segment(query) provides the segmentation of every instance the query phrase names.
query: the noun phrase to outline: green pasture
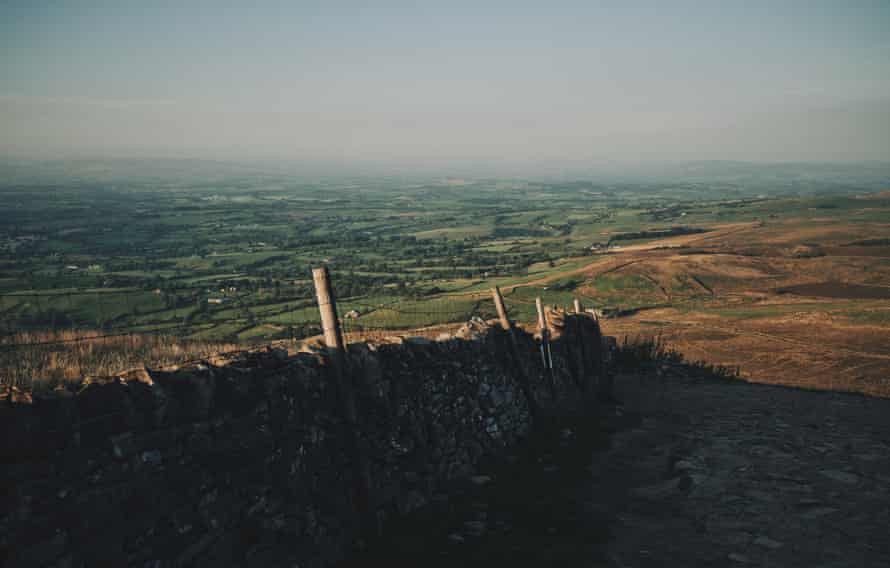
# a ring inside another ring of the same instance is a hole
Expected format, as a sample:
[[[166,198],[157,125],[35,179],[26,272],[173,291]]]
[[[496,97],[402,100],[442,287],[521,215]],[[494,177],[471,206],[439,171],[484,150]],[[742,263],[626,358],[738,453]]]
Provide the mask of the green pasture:
[[[849,190],[828,196],[824,185],[797,184],[792,195],[764,185],[725,181],[710,183],[612,183],[507,179],[451,180],[383,177],[317,181],[213,176],[202,182],[184,179],[166,183],[60,184],[52,189],[0,185],[4,202],[17,204],[0,218],[0,312],[6,330],[73,325],[140,331],[172,330],[200,337],[261,341],[290,326],[317,325],[318,315],[308,280],[310,267],[327,263],[336,288],[359,296],[339,300],[341,316],[354,309],[362,314],[344,325],[395,328],[419,327],[464,320],[481,299],[480,313],[494,315],[488,294],[491,286],[518,287],[505,293],[507,304],[518,319],[534,321],[534,298],[540,294],[547,304],[569,305],[582,288],[593,297],[579,297],[585,305],[627,308],[664,300],[654,283],[640,276],[618,273],[592,278],[566,273],[602,261],[605,257],[581,256],[589,245],[618,233],[683,226],[698,227],[760,218],[780,228],[787,219],[799,227],[824,226],[826,222],[850,223],[849,240],[887,235],[890,199],[856,199]],[[708,309],[693,281],[679,277],[671,288],[684,294],[673,300],[684,309]],[[221,305],[206,304],[207,296],[218,296],[222,282],[239,281],[237,295]],[[781,308],[751,308],[726,308],[721,317],[759,317]],[[855,321],[884,321],[884,313],[848,310]],[[720,277],[702,276],[711,287],[720,287]],[[869,266],[880,267],[889,260],[875,257]],[[881,274],[875,269],[874,284],[881,284]],[[83,270],[90,265],[101,265],[101,271]]]

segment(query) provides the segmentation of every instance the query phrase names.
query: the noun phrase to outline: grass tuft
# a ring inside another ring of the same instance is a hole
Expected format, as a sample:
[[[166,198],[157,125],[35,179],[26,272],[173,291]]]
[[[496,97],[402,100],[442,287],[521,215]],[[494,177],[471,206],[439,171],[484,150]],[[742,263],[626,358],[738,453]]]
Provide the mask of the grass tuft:
[[[110,337],[105,337],[101,331],[85,330],[68,330],[64,331],[23,332],[0,338],[0,385],[15,386],[24,391],[46,391],[61,385],[78,384],[87,375],[111,375],[140,365],[159,366],[178,364],[223,352],[238,350],[240,346],[231,343],[189,340],[172,336],[136,334]]]

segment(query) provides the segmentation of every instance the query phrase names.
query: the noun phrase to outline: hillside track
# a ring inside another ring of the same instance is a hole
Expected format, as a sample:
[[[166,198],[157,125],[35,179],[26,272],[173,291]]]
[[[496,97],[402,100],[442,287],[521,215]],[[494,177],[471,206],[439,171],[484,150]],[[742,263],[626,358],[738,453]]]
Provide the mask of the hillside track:
[[[614,434],[610,451],[595,454],[591,469],[606,510],[613,514],[608,552],[609,566],[803,566],[890,566],[890,543],[884,531],[890,520],[890,400],[838,393],[816,392],[792,388],[690,377],[686,370],[670,364],[653,374],[617,376],[618,398],[624,402],[626,411],[642,417],[637,427]]]

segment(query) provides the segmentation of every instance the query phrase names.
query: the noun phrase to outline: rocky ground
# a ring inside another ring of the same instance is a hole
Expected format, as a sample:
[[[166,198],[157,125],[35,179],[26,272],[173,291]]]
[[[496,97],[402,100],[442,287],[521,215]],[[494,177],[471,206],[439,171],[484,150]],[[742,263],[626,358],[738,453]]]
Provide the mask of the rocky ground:
[[[466,487],[411,517],[386,526],[383,537],[352,558],[346,565],[435,566],[795,566],[890,566],[890,400],[719,380],[675,363],[616,377],[616,396],[622,403],[603,407],[594,421],[564,422],[540,430],[529,446],[505,463],[487,465]]]

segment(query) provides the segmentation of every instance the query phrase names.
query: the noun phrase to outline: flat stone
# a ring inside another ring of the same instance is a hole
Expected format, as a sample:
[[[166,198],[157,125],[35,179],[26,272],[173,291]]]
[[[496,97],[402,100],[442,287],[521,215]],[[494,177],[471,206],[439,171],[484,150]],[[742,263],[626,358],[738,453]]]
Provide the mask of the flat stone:
[[[475,475],[470,477],[470,482],[474,485],[478,486],[482,486],[486,485],[492,481],[491,477],[487,475]]]
[[[866,454],[859,453],[861,454],[854,454],[853,458],[863,461],[873,462],[881,460],[884,456],[877,454],[870,453]]]
[[[818,473],[824,477],[846,484],[852,485],[858,483],[859,477],[855,474],[838,470],[822,470]]]
[[[784,543],[771,539],[765,536],[758,536],[753,542],[753,544],[774,550],[783,547]]]
[[[633,490],[633,494],[639,497],[650,499],[662,499],[667,497],[672,494],[678,493],[692,485],[692,479],[685,475],[647,486],[639,487]]]
[[[820,500],[809,498],[805,498],[799,500],[797,504],[800,507],[811,507],[823,504]]]
[[[152,450],[143,452],[141,457],[143,462],[150,465],[159,465],[162,460],[161,453],[157,450]]]
[[[762,501],[771,502],[774,498],[773,494],[764,491],[754,490],[745,491],[745,495],[750,498],[755,500]]]
[[[825,516],[833,513],[838,511],[838,509],[831,507],[817,507],[808,510],[800,514],[800,517],[806,519],[813,519]]]

